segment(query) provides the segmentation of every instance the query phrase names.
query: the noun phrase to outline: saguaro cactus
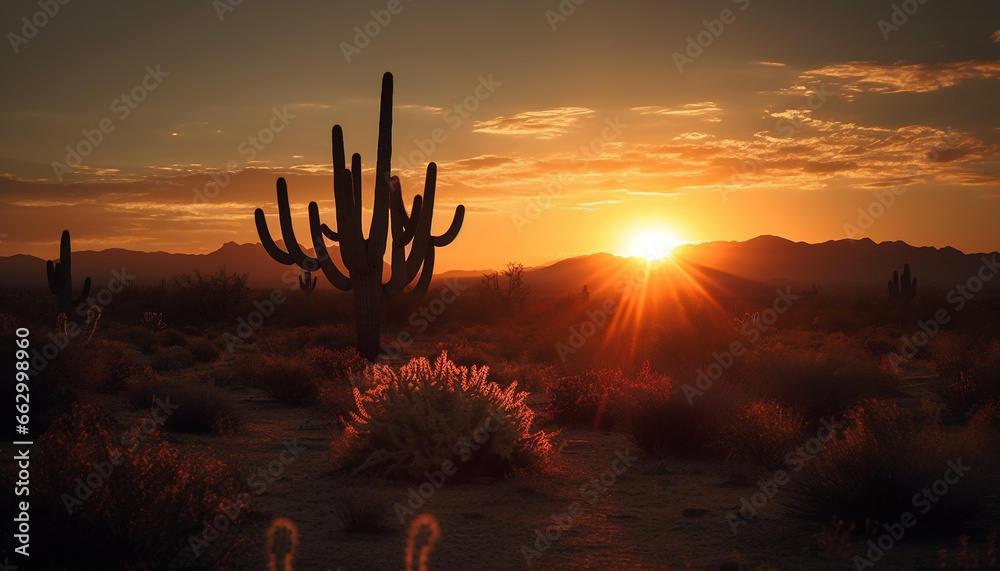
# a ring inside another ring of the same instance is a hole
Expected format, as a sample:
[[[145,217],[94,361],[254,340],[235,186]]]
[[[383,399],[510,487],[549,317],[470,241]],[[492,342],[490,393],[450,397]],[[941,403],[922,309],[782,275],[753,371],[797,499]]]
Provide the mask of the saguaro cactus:
[[[317,284],[318,278],[312,276],[312,272],[310,270],[306,270],[303,275],[298,276],[300,289],[310,296],[315,289]]]
[[[292,225],[286,181],[282,178],[277,179],[277,201],[281,234],[286,250],[279,248],[269,232],[263,209],[255,210],[255,223],[264,248],[273,259],[284,265],[296,264],[305,271],[321,270],[330,283],[339,289],[353,292],[358,352],[367,359],[374,362],[378,354],[383,297],[399,294],[416,278],[411,294],[417,300],[426,292],[433,274],[435,248],[446,246],[456,238],[464,219],[465,206],[458,206],[449,229],[441,236],[432,236],[431,229],[436,182],[436,163],[428,163],[423,197],[415,195],[409,214],[405,210],[399,178],[390,174],[393,82],[391,73],[385,73],[382,82],[373,209],[368,238],[362,232],[361,157],[356,153],[352,156],[351,169],[346,169],[342,127],[335,124],[332,133],[334,189],[336,213],[336,232],[321,222],[317,202],[309,203],[309,223],[315,257],[308,256],[297,242]],[[344,275],[332,261],[326,242],[326,238],[339,243],[340,254],[349,275]],[[383,284],[383,264],[390,233],[392,238],[390,278]]]
[[[87,277],[84,282],[83,289],[79,297],[74,298],[72,291],[71,260],[71,251],[70,234],[68,230],[64,230],[61,235],[60,262],[47,261],[47,268],[48,282],[50,289],[57,297],[60,312],[71,315],[74,308],[84,303],[88,298],[91,287],[91,278]]]
[[[898,272],[894,271],[892,280],[888,282],[888,288],[890,296],[896,300],[899,305],[901,314],[901,319],[905,320],[907,316],[909,302],[914,298],[917,280],[914,277],[911,281],[909,264],[905,263],[901,280]]]

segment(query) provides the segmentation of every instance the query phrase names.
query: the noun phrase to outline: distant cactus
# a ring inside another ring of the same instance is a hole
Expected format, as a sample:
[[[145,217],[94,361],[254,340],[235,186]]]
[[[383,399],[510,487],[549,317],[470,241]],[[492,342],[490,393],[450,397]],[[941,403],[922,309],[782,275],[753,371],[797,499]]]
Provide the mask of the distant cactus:
[[[162,318],[164,314],[146,311],[140,321],[141,326],[154,331],[159,331],[164,329],[167,327]]]
[[[368,238],[362,231],[361,156],[355,152],[349,170],[346,166],[342,127],[336,124],[332,132],[334,192],[336,211],[336,231],[321,222],[316,201],[309,204],[309,225],[315,257],[307,256],[298,243],[293,229],[286,182],[284,178],[277,179],[277,201],[281,234],[286,250],[279,248],[272,237],[262,209],[255,209],[255,222],[263,247],[274,260],[285,265],[298,265],[302,270],[313,271],[321,269],[330,283],[343,291],[353,291],[358,351],[366,360],[375,361],[379,352],[383,298],[402,293],[407,285],[417,280],[411,292],[412,298],[419,299],[426,293],[433,275],[435,248],[447,246],[457,237],[464,219],[465,207],[459,204],[449,229],[439,237],[431,234],[436,181],[436,163],[430,162],[427,168],[424,196],[415,195],[409,215],[406,210],[398,177],[391,176],[393,78],[386,72],[382,81],[373,210]],[[335,265],[328,250],[326,238],[339,243],[341,257],[347,269],[347,276]],[[383,283],[383,267],[388,237],[391,236],[391,275],[387,283]]]
[[[888,288],[890,296],[898,302],[901,321],[905,322],[908,318],[908,306],[910,301],[914,299],[917,281],[914,277],[911,281],[909,264],[905,262],[902,277],[894,270],[892,280],[888,282]]]
[[[48,284],[52,293],[56,295],[60,312],[69,315],[73,314],[75,308],[86,302],[89,296],[91,287],[91,277],[86,278],[80,296],[74,298],[72,291],[71,260],[71,253],[70,234],[68,230],[64,230],[61,236],[60,253],[60,262],[47,261],[47,268]]]
[[[582,293],[582,300],[584,304],[588,303],[589,301],[590,293],[587,285],[586,284],[583,286]]]
[[[888,282],[889,295],[895,299],[907,302],[913,299],[915,295],[916,285],[917,281],[916,278],[910,279],[910,269],[908,263],[905,263],[901,282],[898,272],[894,271],[892,280]]]
[[[306,270],[303,275],[298,276],[300,289],[310,296],[315,290],[317,284],[318,278],[312,276],[312,272],[310,270]]]

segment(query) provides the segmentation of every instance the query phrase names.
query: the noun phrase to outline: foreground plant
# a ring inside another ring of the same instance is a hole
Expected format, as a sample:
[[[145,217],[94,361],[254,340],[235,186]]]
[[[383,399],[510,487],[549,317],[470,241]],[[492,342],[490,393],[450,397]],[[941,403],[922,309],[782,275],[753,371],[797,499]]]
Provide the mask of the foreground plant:
[[[543,467],[552,451],[551,433],[533,429],[534,412],[524,403],[527,393],[518,391],[516,382],[505,388],[487,380],[488,367],[458,367],[443,352],[432,365],[426,358],[413,359],[397,371],[388,365],[373,365],[366,373],[370,384],[365,390],[353,389],[358,413],[351,412],[344,432],[335,443],[336,455],[346,464],[355,466],[355,472],[373,472],[388,476],[419,478],[426,472],[455,470],[463,477],[475,475],[503,476],[515,470]]]
[[[309,204],[309,226],[315,257],[307,255],[300,246],[293,230],[286,181],[282,178],[277,179],[277,201],[282,240],[287,251],[278,247],[271,235],[262,208],[255,211],[256,227],[264,248],[275,261],[285,265],[295,264],[305,271],[321,270],[329,282],[340,290],[353,292],[358,352],[373,363],[378,355],[383,298],[399,294],[420,275],[411,292],[413,298],[420,299],[426,292],[433,274],[435,248],[447,246],[456,238],[464,220],[464,206],[458,206],[449,229],[440,236],[431,235],[431,231],[436,184],[436,163],[428,163],[424,195],[414,197],[410,213],[406,212],[398,177],[390,176],[393,80],[390,72],[383,75],[378,138],[374,203],[369,233],[366,239],[362,230],[361,157],[356,153],[352,156],[351,169],[345,168],[345,154],[342,128],[338,124],[333,127],[333,164],[336,231],[321,222],[316,201]],[[325,239],[339,243],[340,256],[347,270],[347,276],[334,264]],[[383,284],[384,257],[390,232],[392,236],[390,278]]]

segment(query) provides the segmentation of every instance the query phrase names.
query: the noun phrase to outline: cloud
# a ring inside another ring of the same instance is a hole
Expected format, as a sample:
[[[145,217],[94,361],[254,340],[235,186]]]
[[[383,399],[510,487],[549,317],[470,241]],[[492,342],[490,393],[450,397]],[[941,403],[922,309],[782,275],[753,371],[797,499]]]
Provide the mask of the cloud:
[[[652,115],[673,116],[701,118],[708,122],[720,122],[721,118],[719,116],[722,111],[715,102],[709,101],[704,102],[690,103],[682,105],[678,107],[644,106],[631,108],[632,111],[636,111],[643,115]]]
[[[923,63],[904,65],[883,65],[872,62],[857,61],[831,65],[805,72],[798,77],[797,84],[781,93],[797,94],[817,83],[827,83],[848,94],[855,93],[893,94],[900,93],[927,93],[954,86],[964,81],[979,79],[1000,79],[1000,61],[971,60],[945,63]]]
[[[566,134],[578,126],[581,121],[594,113],[591,109],[579,107],[563,107],[536,111],[529,111],[510,116],[495,118],[483,121],[476,121],[473,126],[473,132],[517,136],[533,136],[539,139],[553,139]]]

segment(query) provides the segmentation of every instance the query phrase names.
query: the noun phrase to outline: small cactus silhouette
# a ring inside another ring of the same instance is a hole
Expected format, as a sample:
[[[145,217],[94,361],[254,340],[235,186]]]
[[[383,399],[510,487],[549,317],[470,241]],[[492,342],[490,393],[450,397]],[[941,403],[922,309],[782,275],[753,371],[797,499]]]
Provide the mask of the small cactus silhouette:
[[[294,557],[294,553],[299,542],[299,533],[295,524],[289,518],[277,517],[271,524],[267,532],[267,546],[266,553],[268,557],[268,571],[293,571],[292,562]]]
[[[910,301],[914,299],[917,281],[915,277],[911,280],[909,264],[905,262],[902,277],[898,272],[894,271],[892,280],[888,282],[888,288],[890,296],[896,300],[899,307],[901,321],[904,322],[908,319],[908,306]]]
[[[312,276],[312,272],[309,270],[305,270],[304,275],[298,276],[300,289],[310,296],[315,289],[317,284],[318,278]]]
[[[915,295],[916,285],[917,281],[916,278],[910,279],[910,269],[908,263],[905,263],[901,282],[898,272],[894,271],[892,280],[888,282],[889,295],[895,299],[907,302],[913,299]]]
[[[588,303],[589,301],[590,293],[588,287],[589,286],[585,284],[583,287],[582,292],[582,300],[584,304]]]
[[[72,291],[71,258],[71,251],[70,234],[68,230],[64,230],[61,235],[60,252],[60,262],[47,261],[47,268],[48,284],[52,293],[57,296],[60,312],[68,315],[72,314],[74,309],[84,303],[88,298],[91,287],[91,277],[86,278],[80,296],[74,298]]]
[[[405,556],[405,571],[428,571],[429,558],[434,546],[441,536],[440,526],[436,518],[428,513],[421,513],[414,518],[409,526]],[[425,542],[417,549],[418,538],[425,527],[428,531]],[[414,567],[414,555],[419,554],[416,567]]]

